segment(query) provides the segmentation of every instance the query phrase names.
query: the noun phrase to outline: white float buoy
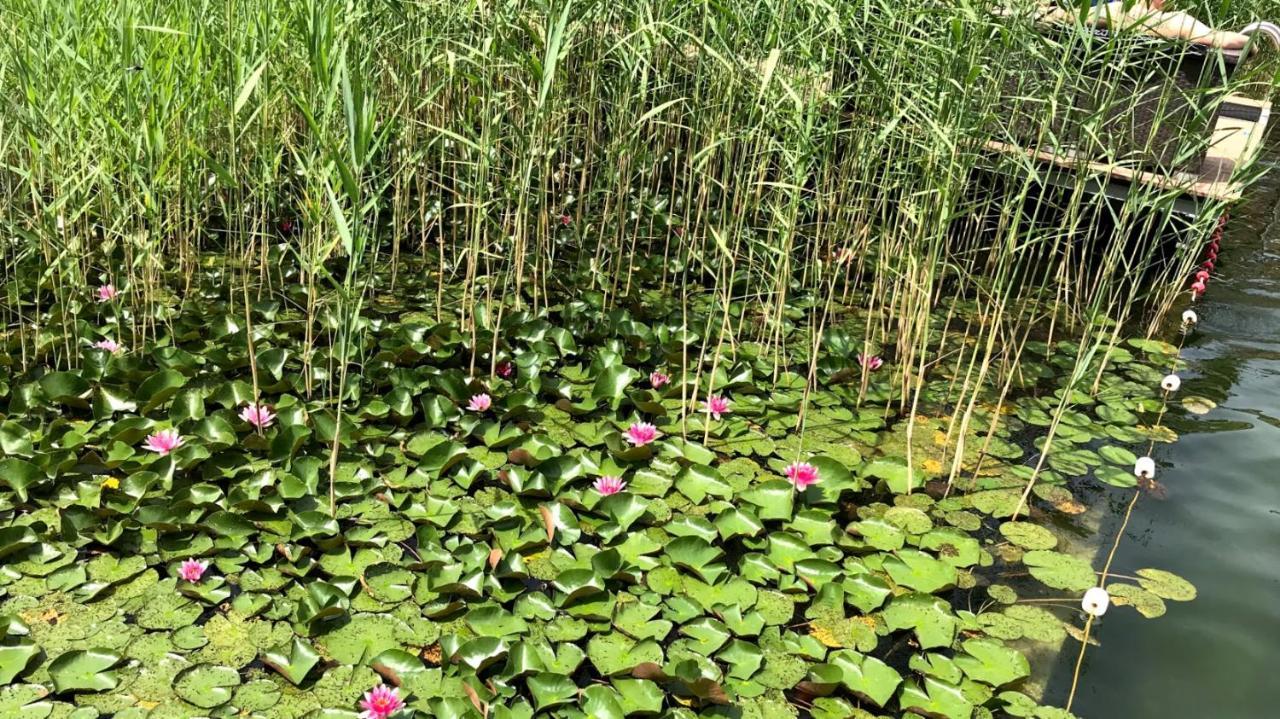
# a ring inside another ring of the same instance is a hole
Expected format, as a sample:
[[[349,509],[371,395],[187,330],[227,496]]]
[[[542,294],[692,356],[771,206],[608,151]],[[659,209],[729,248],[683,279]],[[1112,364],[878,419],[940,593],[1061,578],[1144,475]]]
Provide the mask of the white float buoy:
[[[1176,392],[1180,387],[1180,377],[1175,374],[1169,374],[1164,377],[1161,382],[1161,387],[1167,392]]]
[[[1198,321],[1198,315],[1194,310],[1188,309],[1182,315],[1182,320],[1185,325],[1195,325]]]
[[[1092,587],[1084,594],[1081,605],[1083,611],[1093,617],[1100,617],[1107,611],[1110,599],[1109,594],[1103,587]]]
[[[1148,479],[1153,479],[1155,475],[1155,464],[1152,458],[1145,456],[1137,459],[1134,468],[1134,474],[1138,477]]]

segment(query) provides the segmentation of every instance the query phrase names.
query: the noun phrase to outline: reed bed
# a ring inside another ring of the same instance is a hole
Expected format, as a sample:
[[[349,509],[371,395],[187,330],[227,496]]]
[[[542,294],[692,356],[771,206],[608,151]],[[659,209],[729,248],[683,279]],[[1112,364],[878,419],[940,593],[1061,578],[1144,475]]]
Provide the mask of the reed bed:
[[[1019,347],[1038,332],[1081,337],[1082,353],[1105,351],[1126,321],[1155,328],[1180,292],[1215,212],[1183,229],[1177,246],[1151,241],[1174,224],[1174,192],[1145,190],[1110,205],[1086,190],[1087,176],[1061,191],[1046,192],[1042,167],[986,151],[990,138],[1055,149],[1082,146],[1119,161],[1141,162],[1132,131],[1113,122],[1155,101],[1158,125],[1169,97],[1190,98],[1192,126],[1176,127],[1159,151],[1177,160],[1203,148],[1206,115],[1232,84],[1183,87],[1135,46],[1093,47],[1078,28],[1049,39],[1030,21],[995,17],[983,4],[764,2],[726,7],[678,2],[633,8],[597,3],[203,3],[41,2],[10,3],[0,20],[9,50],[0,71],[7,106],[0,132],[0,207],[11,238],[4,248],[7,323],[21,341],[20,365],[74,366],[77,327],[41,328],[44,309],[73,302],[83,287],[109,281],[129,289],[132,345],[154,337],[169,278],[190,278],[202,262],[224,262],[229,299],[250,301],[290,285],[305,287],[306,359],[338,366],[314,391],[340,396],[363,302],[412,272],[438,286],[433,310],[470,328],[509,309],[544,307],[571,292],[598,291],[609,306],[636,296],[638,271],[674,295],[706,293],[723,312],[724,325],[706,324],[703,353],[720,354],[746,338],[769,345],[779,367],[808,359],[777,343],[788,299],[801,292],[823,306],[836,298],[866,311],[861,344],[891,352],[909,389],[937,362],[954,363],[960,407],[992,387],[1002,397],[1016,372]],[[962,347],[938,348],[930,340],[960,300],[979,303]],[[314,343],[325,312],[341,315],[336,342]],[[814,348],[837,318],[824,312],[810,330]],[[374,268],[390,266],[389,286],[374,286]],[[445,302],[446,285],[462,286],[462,297]]]

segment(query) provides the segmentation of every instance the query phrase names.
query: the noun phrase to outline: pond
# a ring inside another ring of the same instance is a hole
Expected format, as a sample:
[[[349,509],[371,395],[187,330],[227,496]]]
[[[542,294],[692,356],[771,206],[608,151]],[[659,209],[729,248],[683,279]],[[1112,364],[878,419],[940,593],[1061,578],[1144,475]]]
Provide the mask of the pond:
[[[1168,719],[1214,716],[1267,716],[1275,713],[1276,690],[1272,682],[1258,681],[1252,668],[1280,665],[1280,644],[1274,640],[1280,623],[1280,604],[1275,601],[1280,575],[1280,493],[1274,462],[1280,438],[1280,339],[1280,268],[1277,253],[1280,180],[1274,173],[1255,186],[1229,222],[1224,242],[1224,259],[1214,284],[1201,304],[1199,329],[1182,353],[1190,364],[1187,386],[1217,401],[1218,407],[1204,415],[1181,418],[1179,442],[1158,450],[1168,499],[1139,501],[1116,557],[1116,567],[1162,566],[1191,580],[1200,591],[1196,602],[1171,604],[1165,621],[1150,622],[1133,612],[1108,614],[1097,635],[1103,645],[1088,652],[1074,709],[1083,717],[1161,716]],[[1058,685],[1065,694],[1075,653],[1066,653],[1059,666]],[[1113,507],[1111,537],[1126,505],[1118,500]]]

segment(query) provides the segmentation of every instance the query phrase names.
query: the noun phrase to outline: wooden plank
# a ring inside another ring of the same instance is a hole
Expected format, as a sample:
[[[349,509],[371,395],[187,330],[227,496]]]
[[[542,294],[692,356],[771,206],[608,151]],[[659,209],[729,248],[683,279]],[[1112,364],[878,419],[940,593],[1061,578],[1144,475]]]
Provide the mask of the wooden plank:
[[[1177,172],[1166,174],[1083,158],[1071,150],[1054,153],[991,140],[986,143],[987,149],[1010,154],[1020,154],[1067,169],[1107,174],[1113,178],[1130,183],[1138,183],[1165,189],[1175,189],[1200,198],[1228,201],[1240,200],[1242,189],[1238,183],[1231,181],[1237,167],[1246,166],[1259,149],[1269,118],[1271,103],[1238,96],[1230,96],[1223,102],[1258,108],[1261,112],[1257,121],[1221,116],[1217,119],[1206,155],[1197,172]]]

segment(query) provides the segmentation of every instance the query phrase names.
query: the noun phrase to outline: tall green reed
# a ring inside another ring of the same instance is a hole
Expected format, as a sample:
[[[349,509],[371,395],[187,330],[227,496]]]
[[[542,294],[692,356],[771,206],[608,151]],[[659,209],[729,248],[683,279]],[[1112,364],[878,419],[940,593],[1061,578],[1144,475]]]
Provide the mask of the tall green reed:
[[[831,328],[854,329],[865,352],[887,353],[904,393],[895,411],[910,417],[927,407],[949,407],[957,479],[964,443],[986,423],[989,442],[1002,404],[1029,383],[1018,362],[1027,341],[1071,337],[1095,374],[1127,323],[1154,331],[1180,296],[1219,206],[1183,227],[1176,247],[1154,240],[1178,224],[1177,191],[1138,187],[1123,199],[1096,194],[1097,175],[1052,179],[1043,165],[987,149],[990,139],[1061,152],[1077,149],[1135,166],[1144,154],[1192,155],[1205,135],[1174,123],[1168,99],[1180,93],[1207,108],[1261,75],[1214,87],[1185,87],[1166,68],[1182,49],[1096,43],[1079,27],[1053,34],[1022,17],[995,17],[991,3],[870,2],[839,5],[783,0],[746,3],[442,2],[368,4],[327,0],[292,3],[14,0],[0,14],[8,52],[0,54],[0,209],[9,240],[3,251],[7,325],[22,338],[22,366],[73,366],[78,328],[51,309],[86,302],[85,286],[110,281],[128,290],[121,330],[136,345],[156,336],[198,267],[212,263],[228,276],[228,296],[245,304],[301,286],[305,386],[333,402],[333,447],[363,359],[362,314],[380,268],[421,274],[436,289],[432,310],[478,339],[513,307],[543,308],[570,294],[597,289],[608,306],[633,306],[643,277],[683,300],[683,331],[696,338],[683,359],[703,396],[745,342],[763,349],[778,374],[799,366],[813,385],[818,351]],[[1116,118],[1154,107],[1156,124],[1168,119],[1173,149],[1145,147]],[[803,346],[784,345],[796,301],[810,307]],[[497,334],[486,348],[474,342],[473,370],[493,369]],[[947,398],[927,394],[931,376],[952,377]]]

